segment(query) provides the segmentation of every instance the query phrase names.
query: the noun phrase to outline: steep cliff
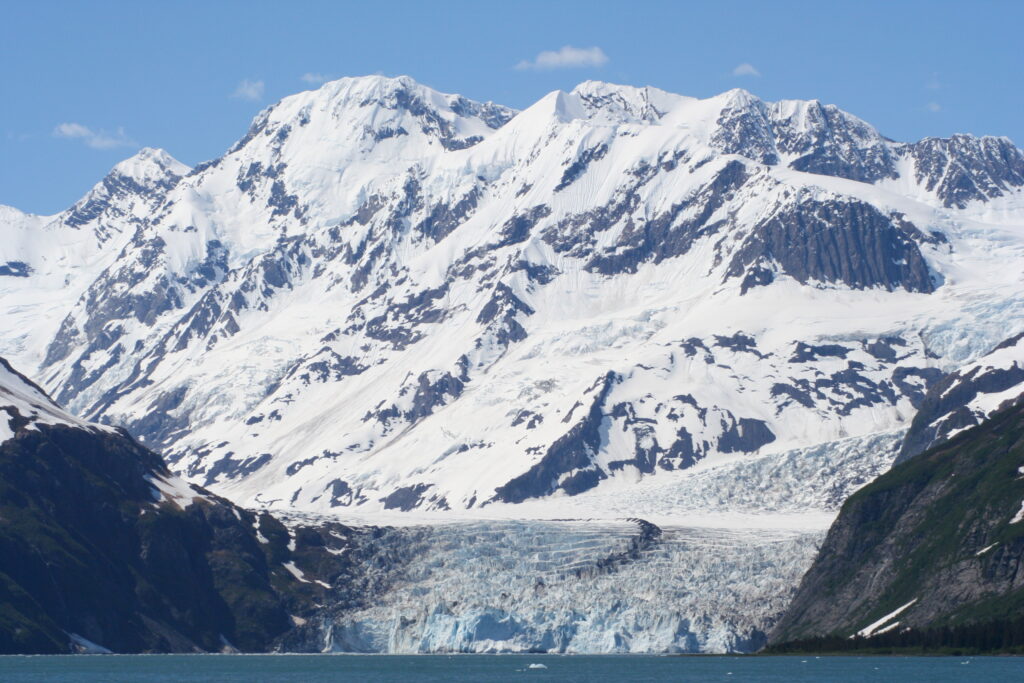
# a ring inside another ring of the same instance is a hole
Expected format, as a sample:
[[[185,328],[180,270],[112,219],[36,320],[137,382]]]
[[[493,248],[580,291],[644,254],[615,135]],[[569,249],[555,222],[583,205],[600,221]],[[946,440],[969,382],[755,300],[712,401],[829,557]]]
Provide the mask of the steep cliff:
[[[789,609],[770,637],[773,643],[828,636],[870,636],[914,630],[1011,622],[1024,608],[1024,405],[1015,405],[923,454],[910,458],[853,495],[845,504],[830,531],[813,566],[805,576]]]

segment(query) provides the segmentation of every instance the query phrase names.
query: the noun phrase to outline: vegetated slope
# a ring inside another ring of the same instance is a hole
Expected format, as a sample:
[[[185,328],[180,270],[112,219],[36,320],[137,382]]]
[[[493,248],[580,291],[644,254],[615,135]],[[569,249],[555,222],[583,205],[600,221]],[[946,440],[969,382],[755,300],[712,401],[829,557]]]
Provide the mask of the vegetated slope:
[[[938,646],[1024,645],[1024,639],[1009,643],[1005,638],[1024,610],[1024,405],[1016,404],[926,452],[906,460],[853,495],[843,507],[787,613],[771,636],[772,643],[819,649],[857,634],[864,637],[885,635],[867,644],[921,646],[930,642]],[[914,629],[913,637],[898,638],[905,629]],[[945,628],[962,627],[959,631],[941,631]],[[963,642],[952,642],[958,632]],[[979,637],[992,630],[990,639]],[[827,641],[808,640],[830,637]]]
[[[347,569],[339,557],[325,551],[323,539],[298,545],[283,526],[269,515],[245,511],[171,474],[158,456],[137,444],[124,432],[83,422],[62,411],[38,388],[0,358],[0,654],[113,650],[119,652],[264,651],[312,610],[330,586],[318,577],[334,579]]]
[[[889,466],[891,452],[860,451],[837,468],[825,446],[904,430],[932,382],[1024,324],[1023,154],[1005,138],[962,136],[896,144],[853,115],[814,101],[768,103],[738,89],[704,100],[643,88],[588,82],[547,96],[522,112],[435,91],[405,78],[366,77],[337,80],[268,107],[225,155],[165,184],[118,254],[68,308],[55,334],[36,338],[48,346],[39,376],[77,414],[125,427],[167,456],[175,472],[243,503],[317,510],[475,510],[607,490],[618,491],[704,465],[817,449],[836,499]],[[796,475],[778,468],[772,491],[792,488]]]

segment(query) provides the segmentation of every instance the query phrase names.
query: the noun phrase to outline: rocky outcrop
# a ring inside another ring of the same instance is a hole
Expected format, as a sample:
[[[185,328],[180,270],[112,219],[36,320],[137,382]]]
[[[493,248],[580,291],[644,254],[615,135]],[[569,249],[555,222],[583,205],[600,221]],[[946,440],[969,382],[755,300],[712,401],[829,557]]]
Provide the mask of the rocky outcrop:
[[[777,274],[785,274],[804,284],[840,283],[855,289],[879,287],[891,291],[898,289],[928,293],[934,291],[936,285],[918,245],[927,238],[899,215],[887,216],[868,204],[856,201],[795,202],[758,225],[733,257],[728,273],[729,277],[742,277],[743,290],[772,283]]]
[[[1009,139],[986,136],[955,135],[949,138],[928,138],[907,146],[904,152],[913,160],[916,180],[942,200],[944,206],[962,208],[972,201],[982,201],[1003,196],[1009,191],[1024,185],[1024,155]]]

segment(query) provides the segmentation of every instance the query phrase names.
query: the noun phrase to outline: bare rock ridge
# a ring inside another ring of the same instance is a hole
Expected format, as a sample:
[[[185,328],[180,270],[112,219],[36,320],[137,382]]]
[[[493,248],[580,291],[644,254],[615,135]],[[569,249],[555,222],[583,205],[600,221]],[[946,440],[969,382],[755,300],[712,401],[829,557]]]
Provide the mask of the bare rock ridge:
[[[989,353],[974,362],[947,375],[935,383],[922,402],[920,410],[915,416],[896,461],[902,462],[954,436],[964,430],[979,424],[996,412],[1020,401],[1024,393],[1024,334],[1019,334],[1000,343]]]

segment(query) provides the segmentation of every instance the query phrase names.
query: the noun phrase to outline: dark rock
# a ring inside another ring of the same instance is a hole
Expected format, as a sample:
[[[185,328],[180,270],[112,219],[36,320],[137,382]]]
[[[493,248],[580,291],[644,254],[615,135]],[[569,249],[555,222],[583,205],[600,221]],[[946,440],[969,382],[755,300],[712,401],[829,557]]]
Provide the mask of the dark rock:
[[[889,291],[904,289],[908,291],[929,293],[935,290],[935,283],[916,241],[929,239],[900,217],[887,217],[868,204],[854,200],[843,200],[796,202],[786,206],[752,229],[746,240],[732,258],[726,278],[745,278],[741,292],[764,282],[763,275],[750,281],[749,273],[778,270],[803,284],[816,283],[842,284],[857,289],[880,287]]]
[[[387,496],[381,499],[384,504],[384,509],[397,509],[405,512],[417,508],[423,500],[423,494],[432,486],[428,484],[417,484],[397,489]]]
[[[592,148],[586,149],[578,154],[576,160],[567,167],[562,176],[559,183],[554,189],[556,193],[566,188],[574,182],[585,173],[591,163],[601,160],[607,154],[608,148],[608,144],[602,144]]]
[[[220,651],[227,643],[243,651],[265,651],[292,626],[288,613],[310,613],[323,592],[318,585],[300,583],[272,559],[275,553],[289,559],[286,542],[275,548],[257,541],[253,514],[199,489],[195,501],[184,509],[171,502],[156,503],[149,478],[170,476],[160,459],[124,435],[63,426],[37,425],[0,444],[0,636],[0,653],[56,653],[69,651],[69,633],[77,634],[116,652],[173,652]],[[334,557],[324,551],[318,561],[330,564]]]
[[[1003,138],[955,135],[950,138],[928,138],[907,146],[906,153],[914,160],[916,180],[941,199],[946,207],[965,208],[970,201],[991,199],[1002,196],[1011,189],[1024,186],[1024,154],[1007,139]]]
[[[955,371],[934,382],[920,403],[920,407],[906,435],[896,462],[902,462],[946,440],[952,433],[980,424],[987,416],[973,413],[967,406],[981,394],[998,394],[1019,386],[1019,394],[1009,399],[1003,407],[1019,401],[1024,394],[1024,368],[1019,362],[1006,368],[986,367],[983,360],[964,370]],[[992,352],[1019,345],[1024,343],[1024,333],[1006,340],[996,347]]]
[[[27,263],[20,261],[9,261],[4,264],[0,265],[0,277],[4,276],[15,277],[27,277],[31,274],[32,269]]]
[[[824,357],[832,357],[844,359],[851,350],[840,345],[832,344],[819,345],[817,346],[808,345],[802,342],[798,342],[793,355],[789,360],[790,363],[803,363],[812,362]]]

